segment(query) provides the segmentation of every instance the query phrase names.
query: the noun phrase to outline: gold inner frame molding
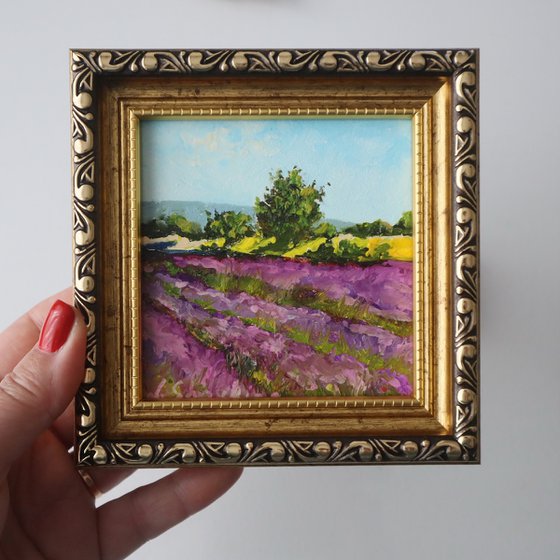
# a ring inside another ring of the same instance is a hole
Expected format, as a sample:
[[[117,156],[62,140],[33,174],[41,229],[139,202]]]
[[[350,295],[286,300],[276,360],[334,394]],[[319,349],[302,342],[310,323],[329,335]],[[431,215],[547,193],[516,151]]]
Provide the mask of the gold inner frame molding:
[[[451,241],[451,116],[450,111],[451,79],[443,77],[374,78],[370,76],[337,78],[311,77],[304,80],[287,77],[277,78],[191,78],[158,79],[156,88],[151,78],[116,78],[105,81],[100,89],[100,118],[104,125],[100,131],[99,155],[102,166],[99,201],[101,224],[99,257],[102,277],[120,279],[105,286],[101,300],[99,355],[105,372],[101,379],[101,435],[106,438],[151,437],[188,438],[249,436],[254,437],[376,435],[406,434],[447,435],[453,432]],[[139,241],[140,176],[139,172],[140,120],[158,118],[303,118],[389,118],[394,115],[411,117],[413,123],[414,183],[414,356],[415,388],[413,397],[299,398],[150,401],[142,400],[141,375],[140,250]]]

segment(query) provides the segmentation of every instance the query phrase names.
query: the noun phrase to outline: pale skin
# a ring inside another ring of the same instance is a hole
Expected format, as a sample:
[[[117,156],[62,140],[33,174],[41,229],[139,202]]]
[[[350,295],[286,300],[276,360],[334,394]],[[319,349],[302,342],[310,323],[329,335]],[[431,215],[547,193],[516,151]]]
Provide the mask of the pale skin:
[[[124,558],[140,546],[208,505],[230,488],[240,476],[242,470],[234,468],[206,468],[180,469],[158,481],[97,507],[94,499],[75,467],[73,457],[69,452],[73,442],[74,416],[72,400],[82,378],[85,348],[85,327],[78,311],[67,340],[59,350],[53,353],[42,351],[37,345],[41,327],[53,302],[58,299],[71,303],[71,291],[67,290],[40,303],[0,334],[0,560],[72,559],[89,560],[114,560]],[[99,468],[88,471],[99,491],[106,492],[131,474],[130,470]]]

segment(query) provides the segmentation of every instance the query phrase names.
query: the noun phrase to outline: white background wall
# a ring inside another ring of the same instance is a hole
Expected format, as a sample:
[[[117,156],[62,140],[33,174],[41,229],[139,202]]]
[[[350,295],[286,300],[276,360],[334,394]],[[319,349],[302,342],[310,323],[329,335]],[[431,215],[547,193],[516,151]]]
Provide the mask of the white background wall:
[[[290,47],[479,47],[481,51],[481,91],[482,389],[482,466],[287,468],[247,469],[234,490],[207,510],[142,548],[132,558],[270,559],[403,558],[555,559],[560,555],[560,445],[559,286],[560,134],[558,65],[560,6],[556,0],[446,2],[433,0],[380,2],[373,0],[221,0],[53,2],[4,0],[0,10],[0,303],[0,330],[32,304],[71,283],[71,243],[68,48],[73,47],[147,48]],[[156,477],[151,470],[133,478],[124,488]]]

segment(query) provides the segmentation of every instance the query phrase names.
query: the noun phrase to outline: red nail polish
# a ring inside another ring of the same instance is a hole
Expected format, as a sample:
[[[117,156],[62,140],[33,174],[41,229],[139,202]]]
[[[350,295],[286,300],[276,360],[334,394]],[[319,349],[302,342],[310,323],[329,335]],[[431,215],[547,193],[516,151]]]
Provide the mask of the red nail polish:
[[[74,311],[72,307],[58,299],[52,306],[44,323],[41,332],[38,345],[41,350],[48,352],[53,353],[60,349],[66,341],[71,330],[75,319]]]

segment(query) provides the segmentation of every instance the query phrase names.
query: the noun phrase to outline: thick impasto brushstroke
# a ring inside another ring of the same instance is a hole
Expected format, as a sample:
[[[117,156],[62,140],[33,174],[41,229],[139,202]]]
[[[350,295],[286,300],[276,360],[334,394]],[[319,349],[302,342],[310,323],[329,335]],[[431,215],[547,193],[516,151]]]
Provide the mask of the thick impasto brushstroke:
[[[259,259],[227,258],[221,259],[197,255],[182,255],[173,257],[173,261],[178,267],[196,266],[210,269],[223,274],[258,278],[278,288],[287,289],[297,287],[310,287],[321,291],[330,298],[343,301],[349,304],[364,303],[371,307],[372,311],[391,318],[410,321],[412,316],[412,262],[387,261],[383,263],[370,266],[361,266],[357,264],[338,265],[334,264],[313,264],[308,262],[284,259],[263,258]]]
[[[204,283],[205,274],[209,270],[229,278],[254,278],[282,291],[284,296],[294,290],[308,289],[312,298],[323,292],[332,299],[336,296],[348,305],[361,305],[403,324],[410,313],[405,303],[411,300],[411,267],[404,263],[363,266],[316,265],[286,260],[220,258],[196,255],[160,255],[144,259],[143,296],[144,383],[147,398],[238,398],[242,397],[407,395],[411,395],[412,345],[411,335],[401,336],[360,319],[345,319],[307,305],[281,305],[274,301],[274,293],[259,297],[243,291],[219,290]],[[375,282],[386,295],[381,308],[376,290],[370,287]],[[390,296],[393,286],[397,293],[392,300]],[[400,280],[408,274],[407,282]]]
[[[227,364],[224,354],[203,344],[193,336],[173,317],[145,302],[143,308],[143,353],[145,398],[150,399],[188,397],[230,397],[237,398],[265,396],[265,392],[257,388],[246,378],[240,377],[234,369]]]

